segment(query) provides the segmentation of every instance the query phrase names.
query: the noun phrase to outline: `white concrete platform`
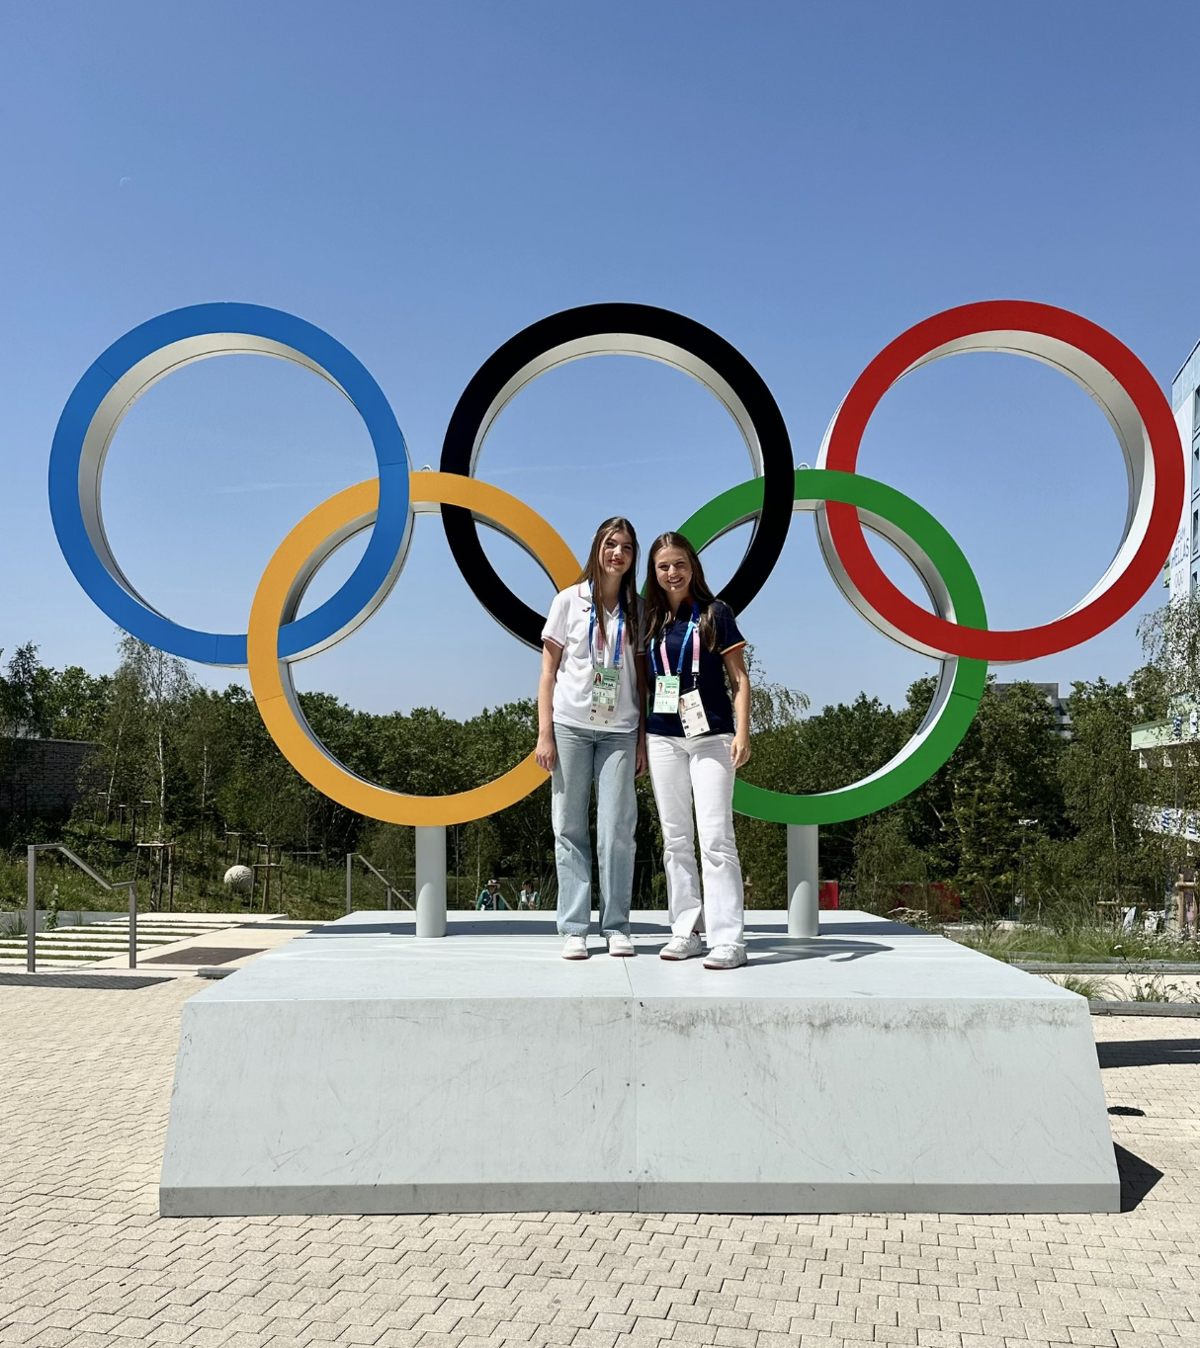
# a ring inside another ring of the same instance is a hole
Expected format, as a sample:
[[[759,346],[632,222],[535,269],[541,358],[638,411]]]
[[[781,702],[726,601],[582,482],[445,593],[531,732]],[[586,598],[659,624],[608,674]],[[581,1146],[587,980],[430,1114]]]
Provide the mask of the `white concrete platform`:
[[[411,914],[358,913],[295,939],[191,999],[185,1004],[160,1191],[163,1215],[615,1210],[730,1212],[1110,1212],[1119,1210],[1119,1184],[1087,1005],[1076,995],[943,939],[861,913],[825,913],[816,940],[788,939],[785,913],[748,913],[748,968],[723,973],[655,958],[666,936],[662,913],[635,913],[636,958],[609,958],[597,937],[589,962],[564,962],[549,913],[452,914],[446,939],[417,939]]]

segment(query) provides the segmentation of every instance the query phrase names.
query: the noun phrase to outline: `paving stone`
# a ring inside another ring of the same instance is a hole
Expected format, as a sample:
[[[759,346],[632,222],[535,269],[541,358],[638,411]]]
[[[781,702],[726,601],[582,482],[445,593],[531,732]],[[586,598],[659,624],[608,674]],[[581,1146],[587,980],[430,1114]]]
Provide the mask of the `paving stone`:
[[[905,1348],[1031,1348],[1043,1344],[1146,1348],[1200,1343],[1200,1267],[1194,1253],[1200,1221],[1200,1067],[1188,1021],[1107,1018],[1093,1021],[1109,1102],[1144,1110],[1143,1116],[1112,1116],[1113,1136],[1125,1153],[1126,1213],[1118,1215],[957,1215],[482,1214],[160,1220],[157,1185],[182,1002],[197,988],[191,980],[175,979],[117,997],[102,988],[0,987],[0,1021],[7,1031],[0,1089],[0,1187],[1,1343],[42,1348],[112,1348],[133,1342],[203,1348],[298,1348],[329,1343],[376,1344],[383,1348],[500,1348],[504,1344],[629,1348],[670,1343],[787,1348],[873,1342]]]

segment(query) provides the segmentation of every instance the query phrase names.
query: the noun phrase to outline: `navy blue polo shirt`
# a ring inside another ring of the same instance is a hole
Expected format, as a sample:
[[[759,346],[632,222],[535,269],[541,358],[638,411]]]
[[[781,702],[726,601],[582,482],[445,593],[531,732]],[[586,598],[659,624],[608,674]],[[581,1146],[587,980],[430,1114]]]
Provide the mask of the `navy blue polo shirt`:
[[[730,608],[720,600],[715,600],[712,609],[718,648],[710,651],[702,638],[700,645],[700,662],[698,674],[692,670],[692,642],[689,638],[682,668],[680,688],[683,693],[698,687],[711,734],[733,734],[735,730],[733,710],[726,681],[723,654],[746,645]],[[675,674],[679,668],[680,653],[692,614],[691,606],[683,605],[675,618],[647,651],[650,703],[646,726],[647,734],[683,737],[682,723],[678,713],[653,713],[654,675],[665,673]],[[665,634],[669,669],[662,669],[661,651]]]

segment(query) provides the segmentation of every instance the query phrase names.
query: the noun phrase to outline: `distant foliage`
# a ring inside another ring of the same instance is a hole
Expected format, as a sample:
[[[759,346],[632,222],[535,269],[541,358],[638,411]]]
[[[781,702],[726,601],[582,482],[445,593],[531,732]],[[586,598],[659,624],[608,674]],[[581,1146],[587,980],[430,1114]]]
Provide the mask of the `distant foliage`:
[[[1190,635],[1194,615],[1175,613],[1154,629],[1150,664],[1125,683],[1076,682],[1069,700],[1075,737],[1063,741],[1044,697],[1032,684],[1013,684],[1002,697],[989,685],[967,735],[948,763],[910,797],[876,816],[821,829],[822,874],[841,881],[846,903],[886,912],[903,908],[937,917],[955,895],[966,911],[988,916],[1020,914],[1064,922],[1131,903],[1160,908],[1167,872],[1180,862],[1176,843],[1135,829],[1135,808],[1168,790],[1200,804],[1190,780],[1200,769],[1176,769],[1170,781],[1138,767],[1128,744],[1132,725],[1164,713],[1200,648]],[[85,796],[67,832],[71,841],[115,873],[131,873],[134,841],[174,841],[180,893],[197,892],[226,901],[221,879],[238,846],[251,862],[260,842],[308,857],[329,872],[322,902],[337,903],[337,868],[349,852],[361,851],[390,876],[412,874],[412,832],[364,819],[320,795],[300,778],[274,747],[247,691],[233,685],[220,692],[199,688],[183,663],[126,636],[112,675],[46,668],[32,645],[17,646],[0,673],[0,726],[5,737],[40,736],[89,740],[100,746],[86,769]],[[331,752],[356,774],[399,791],[430,795],[465,790],[494,778],[529,754],[536,739],[536,709],[532,696],[459,721],[429,707],[384,714],[360,713],[327,693],[300,694],[303,715]],[[806,696],[768,680],[751,655],[753,754],[746,780],[777,790],[814,793],[850,784],[892,759],[920,726],[935,693],[932,677],[916,681],[898,710],[864,694],[810,714]],[[465,903],[491,873],[517,886],[527,877],[550,903],[555,889],[548,784],[493,818],[449,830],[449,864]],[[737,830],[750,905],[778,907],[786,898],[785,827],[738,817]],[[634,902],[648,907],[665,903],[660,834],[648,777],[640,779]],[[43,825],[0,814],[0,843],[11,849],[44,836]],[[15,868],[0,898],[12,907],[21,901]]]

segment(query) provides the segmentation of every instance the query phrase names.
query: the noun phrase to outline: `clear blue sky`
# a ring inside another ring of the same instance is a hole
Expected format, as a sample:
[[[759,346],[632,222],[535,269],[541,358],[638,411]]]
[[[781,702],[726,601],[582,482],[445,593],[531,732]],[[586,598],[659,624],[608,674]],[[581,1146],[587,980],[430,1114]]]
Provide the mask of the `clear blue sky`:
[[[447,418],[469,376],[500,342],[536,318],[586,301],[631,300],[677,309],[720,331],[756,364],[784,409],[798,459],[812,461],[828,418],[863,366],[896,333],[941,308],[977,299],[1020,296],[1074,308],[1118,334],[1166,386],[1200,333],[1195,246],[1200,190],[1193,146],[1200,104],[1186,45],[1196,11],[1188,4],[938,4],[486,3],[19,3],[0,13],[0,110],[5,128],[0,506],[0,646],[35,640],[48,663],[113,668],[115,632],[79,590],[57,551],[46,504],[46,463],[55,421],[79,374],[120,333],[162,310],[208,300],[244,300],[288,309],[333,332],[371,369],[394,406],[417,465],[437,463]],[[136,405],[116,438],[105,481],[105,520],[125,572],[162,611],[190,624],[242,629],[262,566],[291,524],[332,491],[372,474],[370,447],[351,407],[317,378],[281,362],[231,356],[172,374]],[[1052,618],[1088,591],[1113,552],[1124,513],[1124,474],[1115,440],[1086,395],[1053,371],[1009,357],[973,355],[920,372],[887,397],[868,432],[860,467],[916,497],[951,529],[977,569],[995,626]],[[647,362],[612,357],[578,363],[542,378],[504,412],[483,454],[481,473],[540,509],[580,551],[605,513],[630,513],[646,541],[749,472],[744,449],[722,409],[684,375]],[[401,584],[361,634],[300,667],[296,680],[373,711],[433,704],[460,715],[534,690],[538,659],[492,624],[454,569],[437,520],[421,519]],[[807,691],[817,705],[866,690],[894,703],[929,664],[880,638],[837,595],[802,519],[769,586],[742,619],[770,677]],[[1089,645],[1019,668],[1035,679],[1121,678],[1140,662],[1135,614]],[[549,586],[511,543],[496,541],[491,555],[532,605],[548,605]],[[740,542],[712,550],[712,580],[724,582]],[[327,593],[349,562],[336,558],[321,581]]]

